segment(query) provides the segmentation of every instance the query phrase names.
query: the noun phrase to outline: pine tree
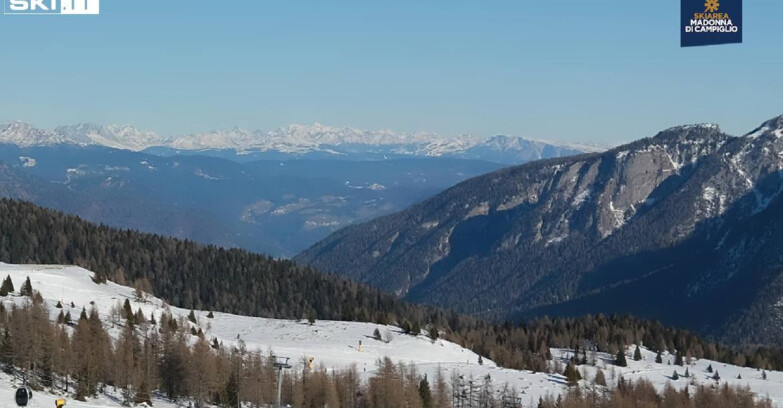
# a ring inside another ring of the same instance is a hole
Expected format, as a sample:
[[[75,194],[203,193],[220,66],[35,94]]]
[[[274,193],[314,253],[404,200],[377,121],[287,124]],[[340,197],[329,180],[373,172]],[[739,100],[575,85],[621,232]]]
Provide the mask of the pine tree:
[[[432,341],[438,340],[439,336],[438,328],[434,325],[435,324],[431,325],[428,332],[429,336]]]
[[[598,369],[594,379],[594,383],[597,385],[606,386],[606,381],[605,376],[602,369]]]
[[[689,370],[686,366],[685,374],[684,372],[684,377],[689,378],[690,376]]]
[[[679,376],[675,369],[672,375],[671,379],[676,381],[677,380],[679,379]]]
[[[380,341],[381,339],[381,334],[378,328],[375,328],[373,334],[373,338],[376,340]]]
[[[236,372],[235,370],[231,370],[229,377],[224,390],[225,406],[233,408],[236,407],[238,408],[240,403],[239,398],[239,383]]]
[[[635,349],[633,358],[635,361],[639,361],[642,360],[642,356],[641,354],[640,347],[637,345]]]
[[[144,316],[142,311],[139,307],[133,319],[134,325],[141,325],[147,323],[146,317]]]
[[[126,321],[132,324],[134,320],[134,313],[131,305],[129,299],[126,298],[123,306],[124,316],[126,320]]]
[[[626,358],[624,351],[624,346],[621,346],[617,353],[615,361],[615,365],[622,367],[627,367],[627,363]]]
[[[5,279],[0,287],[0,296],[6,296],[14,292],[14,288],[13,283],[10,277],[10,275],[8,275]]]
[[[478,359],[478,363],[479,365],[483,365],[483,359],[481,355],[479,355]]]
[[[683,366],[683,358],[682,354],[680,350],[677,350],[674,364],[678,366]]]
[[[56,308],[60,309],[64,308],[63,307],[60,301],[59,300],[55,306]]]
[[[717,369],[712,377],[713,380],[718,381],[720,380],[720,377],[718,372]]]
[[[571,359],[575,364],[578,364],[579,347],[578,343],[576,345],[575,344],[574,353]]]
[[[191,309],[189,314],[188,315],[188,320],[195,324],[197,323],[197,320],[193,309]]]
[[[762,371],[762,379],[765,380],[767,379],[767,376],[766,371]]]
[[[581,375],[572,361],[570,361],[567,366],[563,374],[566,378],[568,382],[569,386],[577,385],[579,380],[581,380]]]
[[[208,315],[207,313],[207,318],[211,318],[210,319],[214,318],[214,315],[212,311],[209,311]]]
[[[33,290],[31,282],[29,277],[27,277],[20,290],[20,295],[25,296],[32,297],[33,295]]]
[[[712,373],[713,373],[713,368],[711,364],[710,364],[707,369],[707,372]]]
[[[742,379],[741,374],[738,374],[737,379],[740,380]]]
[[[423,408],[433,408],[433,401],[430,388],[426,374],[420,382],[418,387],[419,395],[421,399],[421,403]]]
[[[656,363],[661,364],[663,363],[662,356],[660,351],[658,351],[656,355],[655,361]]]
[[[412,333],[411,332],[411,328],[409,323],[407,322],[409,321],[403,321],[403,322],[400,328],[402,329],[403,333],[408,334]]]

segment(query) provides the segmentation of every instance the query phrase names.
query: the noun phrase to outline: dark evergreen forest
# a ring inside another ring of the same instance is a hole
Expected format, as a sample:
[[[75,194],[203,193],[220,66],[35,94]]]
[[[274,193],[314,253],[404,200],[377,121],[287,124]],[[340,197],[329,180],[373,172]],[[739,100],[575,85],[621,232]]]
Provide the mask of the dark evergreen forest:
[[[181,240],[93,224],[75,217],[20,201],[0,199],[0,261],[9,263],[72,264],[94,271],[96,283],[111,280],[121,284],[148,286],[153,294],[176,306],[271,318],[339,320],[397,324],[409,333],[427,332],[454,341],[509,368],[545,371],[549,347],[573,348],[587,344],[601,351],[614,352],[627,345],[641,342],[652,349],[766,369],[783,369],[783,353],[776,349],[758,348],[739,350],[710,342],[687,331],[665,326],[658,322],[625,316],[586,316],[577,318],[539,319],[519,324],[495,324],[446,310],[407,303],[391,295],[370,287],[297,265],[291,261],[276,259],[238,249],[227,249]]]

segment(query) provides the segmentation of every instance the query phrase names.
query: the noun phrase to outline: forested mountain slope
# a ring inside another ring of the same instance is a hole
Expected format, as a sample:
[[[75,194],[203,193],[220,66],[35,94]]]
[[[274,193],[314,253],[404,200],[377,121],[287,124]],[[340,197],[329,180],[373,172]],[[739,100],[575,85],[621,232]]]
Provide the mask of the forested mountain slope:
[[[779,194],[783,188],[783,117],[777,117],[743,137],[729,137],[713,124],[675,127],[648,138],[603,153],[534,162],[471,179],[405,211],[339,231],[298,256],[295,260],[365,282],[415,301],[456,308],[461,311],[494,318],[518,318],[523,316],[624,312],[686,326],[734,342],[783,343],[783,313],[777,303],[783,296],[781,285],[783,266],[783,202]]]
[[[625,345],[641,342],[659,350],[680,350],[693,356],[731,362],[739,359],[754,367],[769,368],[783,367],[783,353],[774,349],[729,349],[707,342],[690,332],[663,326],[659,323],[622,316],[587,316],[576,319],[540,320],[527,322],[521,326],[494,325],[448,310],[413,305],[376,289],[295,265],[292,261],[274,259],[236,249],[229,250],[160,236],[96,225],[77,218],[18,201],[2,199],[0,203],[0,263],[79,265],[96,273],[96,281],[102,282],[107,278],[121,284],[137,285],[174,306],[262,317],[346,320],[400,325],[408,334],[426,330],[462,345],[508,368],[545,370],[549,347],[569,347],[588,338],[603,350],[615,350]]]

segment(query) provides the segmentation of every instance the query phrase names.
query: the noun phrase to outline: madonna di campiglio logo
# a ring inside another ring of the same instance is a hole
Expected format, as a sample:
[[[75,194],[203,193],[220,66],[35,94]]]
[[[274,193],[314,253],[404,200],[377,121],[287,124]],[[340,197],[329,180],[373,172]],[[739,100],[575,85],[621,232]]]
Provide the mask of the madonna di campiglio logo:
[[[681,18],[682,22],[681,37],[681,47],[723,44],[742,42],[742,0],[681,0]]]
[[[705,12],[709,12],[712,13],[717,12],[720,6],[720,3],[716,0],[707,0],[705,4]]]

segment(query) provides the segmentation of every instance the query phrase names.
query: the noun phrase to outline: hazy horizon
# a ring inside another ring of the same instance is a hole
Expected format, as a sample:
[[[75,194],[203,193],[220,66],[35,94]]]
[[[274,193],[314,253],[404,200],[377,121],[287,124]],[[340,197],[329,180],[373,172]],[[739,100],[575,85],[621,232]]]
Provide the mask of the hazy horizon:
[[[302,2],[294,3],[250,2],[222,8],[207,3],[176,1],[103,2],[99,16],[0,16],[0,36],[6,40],[0,58],[0,117],[3,121],[20,120],[45,128],[80,122],[127,124],[170,136],[233,128],[273,130],[294,123],[392,130],[399,133],[432,132],[445,136],[501,134],[566,143],[592,142],[613,145],[644,137],[671,126],[706,122],[719,124],[725,132],[739,136],[783,111],[779,104],[783,83],[779,78],[780,52],[775,17],[783,12],[783,2],[759,1],[744,5],[744,44],[680,49],[679,44],[679,9],[674,3],[637,3],[554,1],[544,3],[496,2],[467,3],[402,1],[392,4]]]

